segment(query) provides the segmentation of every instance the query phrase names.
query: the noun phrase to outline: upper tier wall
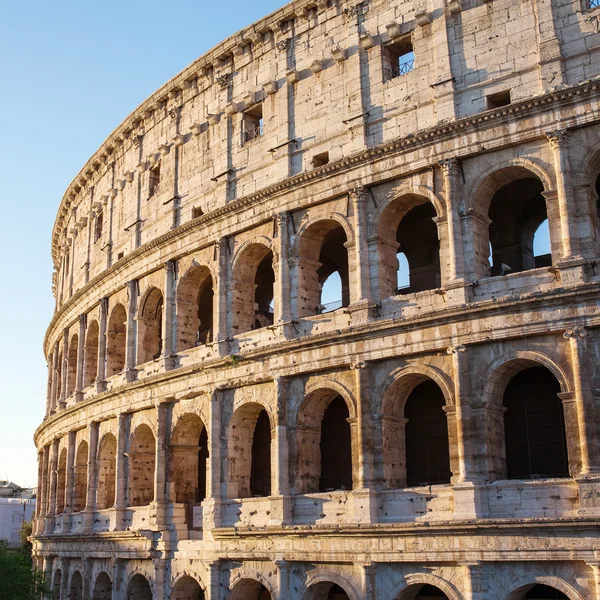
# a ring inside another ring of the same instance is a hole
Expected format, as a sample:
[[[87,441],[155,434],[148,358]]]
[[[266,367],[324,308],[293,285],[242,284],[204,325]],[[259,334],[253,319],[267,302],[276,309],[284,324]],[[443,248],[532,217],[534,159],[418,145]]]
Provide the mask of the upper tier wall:
[[[94,277],[142,245],[201,214],[206,214],[284,179],[315,168],[325,160],[334,163],[364,150],[436,125],[480,112],[503,100],[501,93],[509,91],[511,103],[600,75],[600,34],[579,1],[554,2],[552,7],[536,0],[515,4],[510,0],[453,0],[445,7],[442,0],[430,0],[422,4],[399,0],[372,0],[358,4],[307,0],[291,4],[233,36],[191,65],[148,99],[118,127],[84,167],[63,198],[53,232],[54,284],[58,307]],[[390,44],[411,43],[415,56],[414,69],[393,78],[389,70]],[[260,136],[247,132],[262,118]]]

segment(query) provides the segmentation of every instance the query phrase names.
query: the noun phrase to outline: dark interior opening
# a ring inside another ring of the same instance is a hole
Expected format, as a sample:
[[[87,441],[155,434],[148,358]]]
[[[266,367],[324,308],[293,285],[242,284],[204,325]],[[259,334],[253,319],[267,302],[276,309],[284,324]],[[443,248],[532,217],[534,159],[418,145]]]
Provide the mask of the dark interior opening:
[[[274,297],[274,285],[275,277],[273,267],[273,253],[270,251],[261,261],[257,268],[255,282],[255,321],[254,328],[256,329],[272,325],[274,320],[274,309],[273,305]]]
[[[568,599],[568,597],[563,593],[549,586],[538,584],[529,590],[524,597],[524,600],[559,600]]]
[[[319,491],[346,490],[352,490],[352,464],[350,424],[348,422],[349,414],[347,406],[341,396],[336,396],[326,409],[322,420],[320,448],[321,454],[321,473],[319,485]]]
[[[212,281],[212,277],[209,275],[203,283],[199,292],[198,301],[198,318],[199,322],[196,340],[197,345],[208,343],[212,341],[213,321],[213,301],[214,293]]]
[[[255,497],[265,497],[271,495],[271,429],[269,417],[264,409],[259,414],[256,424],[253,437],[252,448],[251,481],[250,487],[251,495]]]
[[[445,399],[439,387],[434,381],[428,380],[416,386],[408,398],[405,407],[404,416],[408,420],[406,426],[406,460],[407,482],[408,487],[416,486],[449,483],[451,478],[447,419],[444,411]]]
[[[557,394],[560,393],[560,385],[552,373],[544,367],[533,367],[524,370],[513,377],[505,390],[503,403],[506,409],[504,416],[507,479],[533,479],[551,477],[569,477],[563,406]]]
[[[206,427],[204,427],[199,437],[198,464],[198,485],[196,491],[196,502],[202,502],[206,497],[206,485],[207,479],[206,477],[208,460],[209,456],[208,437]]]
[[[339,274],[342,283],[341,290],[341,299],[320,298],[319,306],[316,312],[327,312],[342,307],[348,306],[349,302],[349,289],[348,256],[345,244],[347,239],[343,228],[340,226],[329,231],[324,238],[319,257],[319,261],[321,265],[317,273],[319,283],[321,287],[331,274],[335,272]]]

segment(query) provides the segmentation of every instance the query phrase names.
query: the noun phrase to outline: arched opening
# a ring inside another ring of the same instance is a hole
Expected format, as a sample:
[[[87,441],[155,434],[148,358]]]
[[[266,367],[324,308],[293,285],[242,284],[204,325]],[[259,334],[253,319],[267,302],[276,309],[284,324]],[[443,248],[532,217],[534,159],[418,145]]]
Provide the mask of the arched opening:
[[[258,581],[251,579],[242,579],[234,587],[231,594],[231,600],[271,600],[271,595],[266,587]]]
[[[73,508],[74,513],[84,510],[86,506],[87,492],[88,455],[88,443],[85,441],[81,441],[77,450],[75,461]]]
[[[98,478],[96,492],[96,502],[98,511],[111,508],[114,504],[115,500],[116,468],[116,455],[117,445],[115,435],[108,433],[103,436],[99,446],[98,455]]]
[[[67,451],[63,448],[60,453],[57,472],[56,510],[56,514],[64,513],[66,501],[66,481],[67,459]]]
[[[70,396],[75,392],[77,376],[77,371],[78,339],[78,335],[74,334],[69,342],[67,360],[67,384],[66,397]]]
[[[204,600],[205,597],[202,589],[197,581],[193,578],[189,576],[184,576],[176,582],[171,592],[170,600]]]
[[[234,335],[272,325],[274,320],[274,284],[275,278],[273,266],[273,253],[267,246],[255,242],[244,249],[236,262],[233,277],[233,291],[231,308],[232,318],[232,330]]]
[[[107,378],[120,373],[125,369],[126,346],[127,312],[122,304],[117,304],[113,309],[110,316],[107,332],[106,351],[107,355],[106,370]]]
[[[148,425],[142,424],[137,427],[134,433],[129,453],[128,502],[129,506],[144,506],[150,504],[154,498],[155,449],[155,438],[153,433]]]
[[[547,220],[546,202],[542,193],[544,189],[542,182],[536,177],[526,176],[502,185],[493,195],[489,208],[488,215],[491,221],[489,228],[489,239],[492,249],[492,258],[490,269],[493,276],[524,271],[540,267],[551,266],[552,258],[550,251],[537,257],[534,252],[534,235],[542,223]]]
[[[417,486],[449,483],[451,476],[447,419],[444,411],[445,399],[440,387],[433,380],[427,380],[417,385],[409,396],[405,404],[404,415],[406,422],[406,475],[408,487]]]
[[[131,579],[127,587],[126,600],[153,600],[152,592],[148,580],[143,576],[139,574],[135,574]]]
[[[321,302],[318,313],[330,312],[342,307],[343,303],[342,281],[339,272],[335,271],[328,276],[323,283],[321,295]]]
[[[508,479],[531,479],[569,476],[563,405],[558,395],[561,391],[559,383],[554,375],[545,367],[531,367],[523,370],[514,376],[506,387],[503,398],[504,412],[504,428],[506,459],[506,471]]]
[[[54,591],[54,596],[56,599],[60,599],[61,589],[62,572],[61,569],[57,569],[54,574],[52,588],[53,593]]]
[[[298,248],[299,256],[297,272],[297,287],[293,301],[296,307],[298,317],[309,316],[347,306],[350,301],[348,254],[346,246],[347,238],[345,230],[336,220],[324,220],[315,223],[308,227],[301,237]],[[331,296],[332,289],[325,295],[324,284],[329,280],[335,295]],[[341,284],[341,293],[335,290],[336,277],[335,273]]]
[[[69,593],[69,600],[83,600],[83,582],[82,577],[80,572],[76,570],[71,576],[70,588]]]
[[[296,430],[294,466],[296,470],[291,478],[293,493],[300,494],[337,490],[351,490],[353,478],[352,447],[349,408],[345,401],[338,393],[331,389],[324,388],[312,392],[305,398],[298,414]]]
[[[205,266],[193,266],[186,273],[179,284],[177,298],[177,349],[180,351],[211,342],[213,338],[213,280],[209,269]]]
[[[199,416],[190,413],[182,416],[173,430],[171,445],[171,479],[174,483],[175,489],[176,502],[186,504],[186,511],[188,526],[191,527],[193,523],[193,506],[203,501],[206,497],[207,465],[209,454],[207,430]]]
[[[441,283],[440,256],[440,247],[435,219],[437,215],[435,208],[426,197],[414,194],[406,194],[391,202],[381,213],[378,224],[379,284],[381,298],[439,288]]]
[[[447,595],[437,587],[429,584],[415,584],[407,587],[399,594],[397,600],[437,600],[444,599],[449,600]]]
[[[228,442],[228,498],[245,498],[255,496],[269,496],[271,492],[271,464],[270,460],[271,428],[269,417],[262,405],[255,403],[248,403],[238,408],[232,416],[229,429]]]
[[[95,383],[97,376],[99,331],[99,327],[97,321],[92,321],[88,326],[85,342],[85,350],[84,379],[83,384],[84,388]]]
[[[163,334],[162,330],[163,318],[163,297],[161,292],[156,288],[152,288],[146,295],[140,308],[138,320],[138,343],[137,364],[142,364],[159,358],[162,352],[163,344]]]
[[[94,584],[92,600],[111,600],[112,596],[112,584],[110,578],[106,572],[101,572],[96,578],[96,580]]]
[[[351,437],[348,408],[344,400],[339,395],[334,398],[326,409],[321,424],[321,438],[320,442],[321,464],[321,474],[319,484],[319,491],[348,490],[352,489],[352,470]]]
[[[349,596],[341,586],[330,582],[320,582],[310,587],[310,592],[308,597],[312,600],[349,600]]]

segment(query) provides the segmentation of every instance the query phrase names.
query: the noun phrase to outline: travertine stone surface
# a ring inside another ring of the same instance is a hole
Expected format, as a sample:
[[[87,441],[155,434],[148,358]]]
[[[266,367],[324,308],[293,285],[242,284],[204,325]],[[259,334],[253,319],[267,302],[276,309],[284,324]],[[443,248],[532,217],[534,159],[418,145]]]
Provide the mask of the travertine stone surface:
[[[445,597],[451,600],[522,600],[530,598],[600,599],[600,367],[600,216],[600,11],[583,0],[458,0],[392,1],[298,0],[222,42],[151,96],[112,133],[70,185],[59,208],[52,239],[56,311],[44,340],[49,372],[46,417],[34,435],[39,452],[39,498],[33,539],[35,556],[61,600],[265,600],[402,600]],[[341,279],[340,301],[331,307],[321,293],[325,279],[336,271]],[[547,219],[551,254],[539,256],[535,231]]]

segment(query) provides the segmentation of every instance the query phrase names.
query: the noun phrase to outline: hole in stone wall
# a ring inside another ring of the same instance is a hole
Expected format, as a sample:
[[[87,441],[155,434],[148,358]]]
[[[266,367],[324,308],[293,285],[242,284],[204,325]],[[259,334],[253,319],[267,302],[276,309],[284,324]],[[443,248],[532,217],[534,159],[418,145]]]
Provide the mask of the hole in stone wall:
[[[383,48],[382,56],[384,81],[405,75],[414,69],[415,65],[415,55],[411,35],[404,37],[398,41],[386,44]]]
[[[330,159],[329,158],[329,151],[314,155],[312,159],[312,164],[313,168],[318,168],[323,166],[329,163]]]
[[[511,104],[511,97],[510,90],[505,90],[500,92],[494,93],[486,96],[486,105],[487,109],[492,109],[497,108]]]

